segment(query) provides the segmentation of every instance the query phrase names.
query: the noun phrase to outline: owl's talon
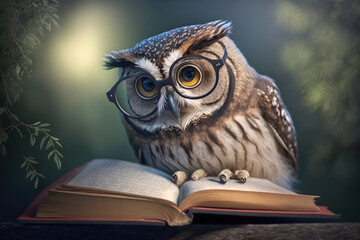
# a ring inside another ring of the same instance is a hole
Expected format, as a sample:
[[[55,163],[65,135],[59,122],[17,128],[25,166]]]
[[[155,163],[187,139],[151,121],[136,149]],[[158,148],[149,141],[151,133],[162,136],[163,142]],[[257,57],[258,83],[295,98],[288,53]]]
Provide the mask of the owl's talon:
[[[250,176],[250,173],[246,170],[236,170],[235,173],[236,178],[238,178],[239,179],[241,183],[245,183]]]
[[[198,180],[207,176],[208,175],[206,171],[203,169],[199,169],[195,171],[194,171],[191,176],[191,179],[194,181]]]
[[[179,171],[175,172],[172,176],[172,180],[176,185],[180,187],[182,184],[188,180],[188,174],[183,171]]]
[[[223,183],[226,183],[229,179],[233,177],[233,172],[232,174],[231,170],[227,169],[223,169],[225,170],[222,170],[218,176],[219,180]]]

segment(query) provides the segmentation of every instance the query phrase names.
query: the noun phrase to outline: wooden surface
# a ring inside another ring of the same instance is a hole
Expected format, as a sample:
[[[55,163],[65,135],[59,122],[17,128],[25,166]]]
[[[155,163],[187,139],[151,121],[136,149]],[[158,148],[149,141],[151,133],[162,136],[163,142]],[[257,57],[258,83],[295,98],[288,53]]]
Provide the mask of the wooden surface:
[[[4,240],[9,239],[22,239],[26,240],[33,239],[49,239],[53,240],[58,239],[80,239],[84,240],[89,239],[209,239],[213,240],[220,239],[299,239],[305,240],[316,239],[360,239],[360,223],[307,223],[285,224],[249,224],[227,225],[214,225],[210,224],[204,225],[199,225],[195,224],[182,227],[175,227],[135,226],[113,225],[53,225],[25,224],[17,222],[3,221],[0,224],[0,239]]]

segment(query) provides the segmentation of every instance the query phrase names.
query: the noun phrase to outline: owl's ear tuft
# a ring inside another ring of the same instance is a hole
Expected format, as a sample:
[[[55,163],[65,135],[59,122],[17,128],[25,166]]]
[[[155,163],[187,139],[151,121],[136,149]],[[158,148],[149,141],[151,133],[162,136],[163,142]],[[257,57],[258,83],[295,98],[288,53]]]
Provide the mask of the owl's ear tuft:
[[[202,48],[210,45],[214,43],[220,39],[226,36],[231,32],[232,24],[230,21],[226,21],[218,20],[219,21],[214,21],[203,25],[207,26],[201,31],[200,30],[198,34],[195,34],[193,38],[186,44],[183,47],[184,52],[190,52],[193,50],[201,49]]]
[[[117,51],[113,51],[109,54],[107,54],[106,53],[105,58],[103,58],[104,63],[104,67],[108,70],[115,68],[120,68],[127,67],[131,65],[134,65],[134,63],[137,59],[128,51],[130,50],[123,50],[116,52]]]

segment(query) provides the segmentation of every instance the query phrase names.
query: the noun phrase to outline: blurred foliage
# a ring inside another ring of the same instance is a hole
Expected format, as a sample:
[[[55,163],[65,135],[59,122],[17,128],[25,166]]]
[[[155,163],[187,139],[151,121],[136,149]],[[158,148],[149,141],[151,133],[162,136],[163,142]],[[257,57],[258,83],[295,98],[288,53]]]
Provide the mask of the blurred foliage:
[[[326,136],[315,145],[311,158],[314,162],[321,162],[328,161],[333,163],[347,156],[359,154],[360,146],[360,86],[359,82],[360,74],[359,54],[360,44],[359,32],[360,28],[360,1],[351,0],[319,1],[289,1],[280,3],[277,12],[277,18],[282,27],[292,36],[293,40],[288,42],[282,49],[281,57],[284,65],[291,73],[302,89],[305,105],[310,109],[319,113],[323,119]]]
[[[0,24],[1,35],[0,42],[1,58],[0,63],[1,90],[0,103],[0,145],[1,155],[5,156],[7,152],[6,144],[9,138],[15,131],[23,139],[26,133],[29,137],[30,146],[35,146],[36,140],[39,139],[40,150],[44,149],[49,152],[48,159],[52,158],[56,164],[57,168],[61,169],[61,158],[63,157],[59,150],[62,146],[58,138],[50,134],[51,130],[48,128],[51,124],[39,122],[30,124],[23,122],[18,116],[14,109],[14,103],[18,101],[22,93],[25,79],[29,79],[32,74],[32,62],[31,58],[33,53],[40,45],[40,36],[44,36],[46,31],[50,31],[54,26],[59,28],[59,16],[56,14],[59,7],[59,2],[54,0],[45,0],[27,1],[14,0],[9,2],[0,16],[1,21]],[[32,157],[28,157],[24,156],[24,161],[21,166],[26,172],[26,179],[33,181],[36,189],[38,187],[39,177],[45,177],[35,169],[34,165],[39,163]],[[46,147],[42,147],[46,144]]]

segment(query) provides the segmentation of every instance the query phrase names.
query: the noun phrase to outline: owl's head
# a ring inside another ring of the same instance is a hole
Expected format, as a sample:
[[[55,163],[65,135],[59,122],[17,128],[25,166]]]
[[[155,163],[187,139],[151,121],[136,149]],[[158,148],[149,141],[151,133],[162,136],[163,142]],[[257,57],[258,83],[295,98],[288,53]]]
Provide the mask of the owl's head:
[[[153,133],[159,130],[185,130],[188,126],[201,120],[213,116],[215,112],[223,110],[233,97],[235,68],[235,62],[230,58],[239,58],[240,53],[227,36],[231,29],[231,23],[224,21],[216,21],[205,24],[188,26],[175,29],[144,40],[132,48],[106,54],[105,65],[108,69],[119,68],[118,81],[108,93],[109,100],[115,103],[130,126],[143,132]]]

